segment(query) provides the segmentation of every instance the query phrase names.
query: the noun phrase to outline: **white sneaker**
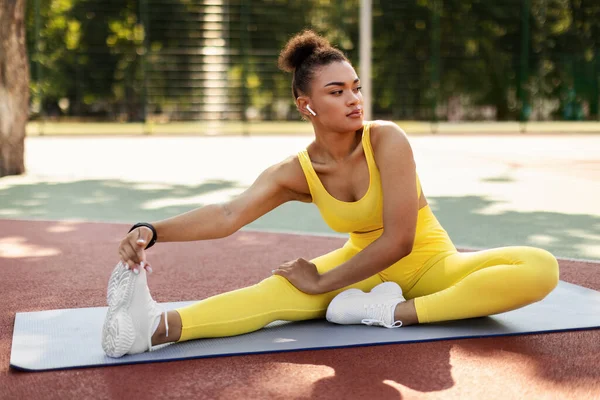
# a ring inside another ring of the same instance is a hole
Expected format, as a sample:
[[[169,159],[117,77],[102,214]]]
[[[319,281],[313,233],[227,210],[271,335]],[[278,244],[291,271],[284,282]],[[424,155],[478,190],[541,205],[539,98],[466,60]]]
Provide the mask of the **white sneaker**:
[[[327,309],[326,318],[329,322],[340,324],[360,324],[382,326],[388,328],[396,328],[402,326],[402,321],[395,321],[394,314],[397,305],[405,300],[402,294],[402,290],[399,285],[393,282],[386,282],[374,287],[368,294],[358,289],[349,289],[339,294],[332,300]]]
[[[126,268],[126,264],[119,262],[113,271],[108,283],[107,296],[108,309],[103,327],[102,338],[102,348],[108,356],[117,358],[127,354],[134,354],[152,350],[151,336],[161,314],[165,312],[165,322],[168,335],[167,313],[152,298],[148,289],[146,271],[141,267],[137,276],[133,271]]]

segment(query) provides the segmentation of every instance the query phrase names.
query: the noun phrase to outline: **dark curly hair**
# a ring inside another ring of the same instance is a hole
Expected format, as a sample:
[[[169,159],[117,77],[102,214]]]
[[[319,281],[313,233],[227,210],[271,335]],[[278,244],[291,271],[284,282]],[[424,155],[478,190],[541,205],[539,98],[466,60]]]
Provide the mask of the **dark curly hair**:
[[[319,67],[327,65],[333,62],[344,61],[348,61],[347,57],[338,49],[332,46],[328,40],[311,30],[306,30],[296,35],[289,40],[279,55],[278,64],[279,68],[287,72],[293,72],[292,87],[294,98],[298,98],[300,92],[309,94],[309,85],[315,70]]]

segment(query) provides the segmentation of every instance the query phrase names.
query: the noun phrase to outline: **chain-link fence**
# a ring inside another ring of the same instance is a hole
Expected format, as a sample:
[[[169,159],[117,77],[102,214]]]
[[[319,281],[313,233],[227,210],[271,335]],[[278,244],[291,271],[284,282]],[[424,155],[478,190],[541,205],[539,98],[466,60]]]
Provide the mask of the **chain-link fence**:
[[[291,76],[276,69],[279,51],[291,35],[308,27],[322,33],[347,54],[358,69],[360,0],[29,0],[27,17],[28,47],[31,65],[32,119],[132,121],[298,120],[290,90]],[[419,0],[409,1],[375,0],[373,4],[372,70],[374,118],[454,121],[477,120],[596,120],[600,118],[600,3],[596,0]]]

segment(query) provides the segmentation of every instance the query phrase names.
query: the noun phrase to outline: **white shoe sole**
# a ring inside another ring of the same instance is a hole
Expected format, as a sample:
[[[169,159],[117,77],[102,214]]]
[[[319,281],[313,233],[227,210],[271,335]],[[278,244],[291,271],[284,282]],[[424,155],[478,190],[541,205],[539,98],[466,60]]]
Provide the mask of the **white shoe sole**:
[[[131,348],[135,340],[135,330],[133,322],[127,311],[133,298],[133,294],[135,283],[137,276],[130,270],[126,269],[122,263],[118,263],[110,276],[107,292],[107,297],[108,309],[103,327],[102,338],[102,348],[109,357],[118,358],[126,354]]]

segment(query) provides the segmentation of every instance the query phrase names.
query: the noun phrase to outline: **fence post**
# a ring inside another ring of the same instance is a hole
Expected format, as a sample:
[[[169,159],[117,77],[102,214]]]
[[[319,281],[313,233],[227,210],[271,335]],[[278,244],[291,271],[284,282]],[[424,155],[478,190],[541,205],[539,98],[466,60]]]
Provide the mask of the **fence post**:
[[[438,120],[437,115],[437,107],[439,99],[440,85],[440,64],[441,40],[440,17],[443,4],[441,0],[434,0],[431,15],[431,54],[430,58],[431,68],[431,98],[432,124],[431,129],[433,134],[437,132],[437,124]]]
[[[241,35],[240,39],[242,62],[241,78],[242,112],[242,132],[244,136],[249,136],[249,131],[247,115],[247,109],[249,105],[249,95],[247,86],[248,74],[250,65],[249,60],[249,50],[251,45],[249,33],[250,19],[250,12],[251,0],[243,0],[241,3],[241,26]]]
[[[520,63],[520,67],[518,87],[517,93],[520,107],[520,116],[519,118],[521,122],[526,122],[527,117],[526,112],[528,104],[528,100],[525,89],[525,83],[527,79],[529,70],[529,54],[530,32],[529,28],[530,12],[531,7],[530,6],[531,0],[522,0],[521,19],[521,40]]]
[[[538,67],[536,72],[537,78],[537,90],[531,93],[530,105],[531,113],[527,119],[531,118],[531,115],[534,111],[534,104],[537,103],[538,111],[538,119],[542,111],[543,103],[546,94],[544,90],[545,73],[544,72],[544,65],[547,58],[546,46],[547,36],[546,24],[547,14],[547,0],[541,0],[537,6],[539,10],[539,22],[537,26],[538,33],[540,37],[541,42],[544,43],[539,54],[537,63]]]
[[[365,120],[370,120],[372,116],[372,84],[371,73],[372,51],[372,0],[361,0],[360,8],[359,25],[359,54],[360,59],[359,62],[361,82],[363,97],[363,115]]]
[[[596,118],[599,122],[600,120],[600,49],[596,49],[595,61],[596,79],[595,91],[594,95],[596,100]]]
[[[143,134],[150,134],[153,129],[148,129],[147,122],[147,65],[146,65],[148,49],[149,25],[147,7],[147,0],[139,0],[139,7],[140,19],[143,29],[143,36],[141,60],[142,87],[141,96],[141,103]]]

